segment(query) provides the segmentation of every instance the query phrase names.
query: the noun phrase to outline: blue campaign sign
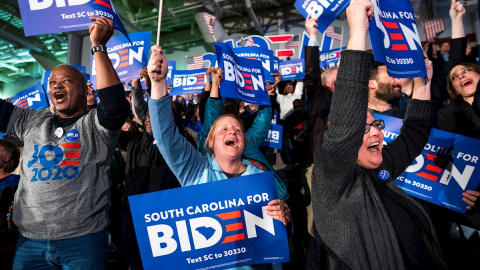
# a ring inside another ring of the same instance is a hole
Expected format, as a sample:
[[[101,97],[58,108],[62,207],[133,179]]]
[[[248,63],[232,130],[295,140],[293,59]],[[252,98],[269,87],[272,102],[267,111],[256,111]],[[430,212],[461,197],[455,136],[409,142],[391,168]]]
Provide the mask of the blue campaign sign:
[[[134,225],[143,265],[145,269],[179,269],[221,269],[254,264],[281,262],[289,262],[289,253],[285,225],[267,215],[265,209],[269,201],[278,197],[272,171],[263,173],[179,188],[132,196],[129,199]]]
[[[282,125],[274,124],[273,123],[270,125],[270,129],[267,136],[263,142],[261,144],[262,146],[266,146],[271,148],[282,149],[283,128],[283,126]]]
[[[284,61],[280,62],[280,73],[282,77],[282,80],[292,80],[303,79],[305,75],[305,66],[304,59],[296,59],[294,60]]]
[[[180,95],[197,94],[202,93],[203,88],[205,87],[206,81],[206,74],[207,69],[198,69],[194,70],[172,70],[172,88],[169,95]]]
[[[249,59],[260,60],[264,69],[265,80],[274,84],[275,78],[270,74],[274,73],[274,54],[271,50],[259,47],[253,46],[243,47],[233,49],[233,51],[237,56]]]
[[[318,18],[317,27],[320,32],[324,33],[327,27],[347,8],[350,2],[349,0],[297,0],[294,5],[297,10],[302,14],[305,19],[310,13],[313,18]]]
[[[175,70],[176,70],[176,61],[167,61],[168,63],[168,68],[167,81],[167,85],[168,87],[171,83],[173,85],[172,75],[172,71]]]
[[[480,148],[480,140],[436,129],[432,129],[428,143],[425,146],[421,155],[416,158],[413,164],[406,169],[396,180],[396,184],[409,195],[419,198],[444,207],[465,214],[467,205],[462,199],[462,192],[469,190],[475,190],[480,182],[480,168],[479,164]],[[385,123],[384,137],[387,143],[394,140],[400,133],[400,129],[403,120],[388,116],[376,114],[375,119],[384,119]]]
[[[108,55],[119,77],[121,82],[129,81],[135,79],[140,78],[140,71],[142,67],[146,67],[148,63],[148,54],[150,47],[150,43],[152,32],[148,31],[146,32],[140,32],[129,34],[130,42],[124,35],[118,35],[110,39],[106,44]],[[94,61],[94,54],[91,57],[91,75],[92,83],[96,89],[96,69]]]
[[[375,60],[386,64],[388,74],[393,77],[399,78],[426,77],[426,69],[424,61],[422,47],[415,21],[414,15],[410,1],[406,0],[391,1],[386,0],[371,1],[374,5],[374,17],[370,22],[369,30],[371,42]]]
[[[18,93],[12,97],[11,102],[14,105],[23,108],[28,108],[40,110],[49,106],[45,92],[40,82],[31,87]]]
[[[280,59],[278,57],[274,56],[273,67],[272,73],[279,73],[280,63]]]
[[[215,43],[218,66],[224,71],[224,79],[220,84],[220,90],[222,97],[229,97],[241,100],[251,104],[264,105],[270,105],[270,100],[267,92],[265,88],[265,81],[263,71],[262,63],[257,60],[248,59],[237,56],[229,45],[222,43]]]
[[[128,35],[111,0],[70,0],[66,1],[40,0],[29,0],[27,1],[18,1],[24,29],[25,36],[29,36],[54,33],[63,32],[68,32],[87,29],[92,22],[88,17],[99,17],[103,16],[114,21],[114,28],[123,34]]]
[[[208,62],[207,67],[213,67],[211,66],[215,67],[216,65],[216,55],[213,53],[207,53],[203,54],[203,56],[204,62]]]
[[[344,48],[340,48],[332,50],[324,51],[320,52],[319,56],[320,58],[320,68],[326,70],[333,67],[336,67],[340,59],[340,53],[341,51],[346,49],[346,47],[342,47]]]

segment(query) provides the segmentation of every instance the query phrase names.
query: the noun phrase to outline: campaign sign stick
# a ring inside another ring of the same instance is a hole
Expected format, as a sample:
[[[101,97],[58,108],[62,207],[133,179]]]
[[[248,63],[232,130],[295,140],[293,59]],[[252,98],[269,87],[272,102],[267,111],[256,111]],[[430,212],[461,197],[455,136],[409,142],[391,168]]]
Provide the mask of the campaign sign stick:
[[[283,126],[281,125],[271,123],[269,131],[267,136],[265,139],[261,144],[262,146],[266,146],[271,148],[282,149],[283,128]]]
[[[215,45],[218,66],[224,71],[224,78],[220,85],[220,90],[222,97],[229,97],[241,100],[248,103],[260,105],[270,105],[270,100],[267,92],[265,88],[265,82],[262,65],[261,61],[239,57],[240,56],[235,55],[230,46],[226,44],[217,42]]]
[[[308,15],[311,14],[312,18],[318,18],[317,28],[320,32],[324,33],[326,29],[348,6],[350,2],[349,0],[301,0],[297,0],[294,5],[297,10],[301,13],[304,18],[307,18]]]
[[[280,62],[280,68],[279,66],[281,76],[284,81],[288,80],[292,80],[303,79],[305,75],[305,68],[304,59],[296,59],[294,60],[284,61]]]
[[[46,95],[41,83],[39,82],[33,86],[16,94],[16,95],[12,97],[11,102],[15,106],[23,108],[28,108],[40,110],[49,106]]]
[[[148,31],[146,32],[140,32],[129,34],[130,42],[124,35],[118,35],[110,39],[106,44],[108,55],[122,83],[128,81],[135,79],[140,78],[140,71],[142,67],[146,67],[148,63],[148,54],[150,47],[150,43],[152,32]],[[96,69],[94,59],[95,55],[91,55],[91,74],[92,84],[96,89]]]
[[[268,202],[278,197],[272,171],[263,173],[179,188],[132,196],[129,199],[134,225],[143,265],[145,269],[206,269],[221,269],[254,264],[281,262],[289,262],[289,253],[287,240],[286,229],[283,223],[270,217],[265,210]]]
[[[167,83],[167,87],[168,86],[171,84],[173,85],[172,75],[172,71],[175,70],[176,70],[176,61],[167,61],[168,65]]]
[[[426,77],[426,70],[421,42],[419,37],[411,4],[409,0],[399,0],[395,1],[385,0],[372,1],[374,8],[374,17],[370,22],[369,30],[371,42],[375,60],[386,64],[388,74],[393,77],[398,78]]]
[[[396,184],[409,195],[419,198],[444,207],[462,213],[466,212],[467,203],[462,201],[462,192],[469,190],[475,190],[480,182],[480,140],[436,129],[432,129],[428,142],[425,146],[423,151],[407,169],[396,180]],[[379,114],[375,114],[375,119],[383,119],[385,122],[384,137],[385,142],[389,143],[399,136],[402,123],[401,119]]]
[[[54,33],[63,32],[68,32],[87,29],[92,22],[88,17],[99,17],[103,16],[114,21],[114,28],[126,36],[127,33],[111,0],[69,0],[65,1],[41,0],[24,0],[18,2],[21,14],[25,36],[29,36]]]
[[[169,95],[180,95],[197,94],[202,93],[203,88],[205,87],[206,81],[206,74],[207,69],[198,69],[194,70],[172,70],[172,88]]]
[[[249,59],[260,60],[264,69],[265,80],[271,83],[274,83],[275,79],[270,73],[274,73],[274,54],[271,50],[255,46],[251,46],[247,47],[242,47],[233,49],[233,51],[237,56]]]

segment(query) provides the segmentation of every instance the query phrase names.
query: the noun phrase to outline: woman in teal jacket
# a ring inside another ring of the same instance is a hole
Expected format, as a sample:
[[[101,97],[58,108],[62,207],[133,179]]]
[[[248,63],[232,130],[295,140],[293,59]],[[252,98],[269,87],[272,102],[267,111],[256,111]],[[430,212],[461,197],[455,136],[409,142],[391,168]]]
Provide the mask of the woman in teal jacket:
[[[156,143],[166,162],[179,181],[182,186],[194,185],[263,172],[260,168],[242,157],[245,141],[243,126],[233,115],[224,115],[215,121],[208,136],[206,145],[211,154],[205,155],[200,153],[179,134],[174,122],[171,106],[171,98],[167,93],[166,76],[168,71],[167,62],[161,51],[161,47],[154,45],[152,49],[151,58],[148,65],[148,70],[152,85],[151,98],[149,102],[152,129]],[[287,225],[290,225],[290,211],[286,203],[278,198],[269,202],[267,208],[267,214]],[[244,267],[241,269],[255,269],[251,267]]]
[[[243,150],[243,157],[247,158],[252,163],[257,165],[263,170],[272,171],[274,174],[279,199],[285,202],[288,198],[288,194],[287,189],[283,181],[275,172],[273,168],[259,149],[260,144],[263,142],[268,133],[270,126],[272,112],[272,108],[268,106],[261,106],[252,125],[245,134],[245,141],[247,142]],[[198,149],[202,154],[206,154],[206,150],[205,143],[207,135],[210,131],[213,124],[222,114],[222,101],[219,95],[219,84],[223,76],[221,68],[217,68],[212,73],[212,84],[210,92],[210,96],[207,100],[201,139],[198,145]]]

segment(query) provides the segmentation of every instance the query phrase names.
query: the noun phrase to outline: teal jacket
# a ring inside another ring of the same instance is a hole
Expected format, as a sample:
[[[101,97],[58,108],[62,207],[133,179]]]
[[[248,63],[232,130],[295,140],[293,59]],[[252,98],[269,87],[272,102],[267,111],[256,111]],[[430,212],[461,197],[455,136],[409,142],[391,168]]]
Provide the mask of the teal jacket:
[[[260,162],[259,166],[263,167],[268,171],[273,171],[279,198],[285,202],[288,198],[288,193],[284,182],[275,172],[272,166],[263,155],[259,149],[260,144],[263,142],[268,133],[270,126],[272,112],[272,108],[264,106],[259,110],[251,128],[245,133],[245,147],[242,156],[252,161]],[[207,154],[204,147],[205,141],[212,126],[216,119],[222,115],[222,103],[221,99],[208,98],[205,111],[204,122],[202,129],[202,138],[198,145],[198,151],[205,155]]]

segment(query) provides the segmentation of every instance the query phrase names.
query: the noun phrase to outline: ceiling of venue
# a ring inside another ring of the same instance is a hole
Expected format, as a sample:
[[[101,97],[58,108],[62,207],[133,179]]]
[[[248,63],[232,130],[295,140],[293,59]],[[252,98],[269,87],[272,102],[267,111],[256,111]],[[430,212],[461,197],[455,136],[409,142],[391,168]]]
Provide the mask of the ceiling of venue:
[[[204,40],[195,20],[195,16],[198,12],[205,11],[217,16],[227,34],[241,33],[246,35],[255,34],[262,34],[269,26],[278,24],[279,16],[285,22],[303,19],[293,5],[296,0],[164,0],[162,9],[161,40],[161,45],[166,48],[182,44],[187,46]],[[60,33],[26,37],[25,38],[17,0],[2,0],[0,7],[0,82],[14,83],[25,78],[40,78],[43,70],[39,63],[41,57],[54,58],[61,62],[67,62],[68,33]],[[152,31],[152,44],[156,40],[159,0],[112,0],[128,32]],[[448,0],[412,0],[412,5],[417,15],[427,19],[435,16],[433,7],[438,2],[448,2]],[[86,36],[86,31],[82,34]]]

